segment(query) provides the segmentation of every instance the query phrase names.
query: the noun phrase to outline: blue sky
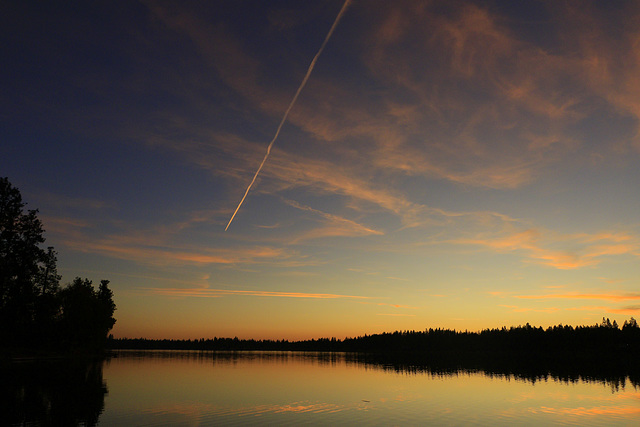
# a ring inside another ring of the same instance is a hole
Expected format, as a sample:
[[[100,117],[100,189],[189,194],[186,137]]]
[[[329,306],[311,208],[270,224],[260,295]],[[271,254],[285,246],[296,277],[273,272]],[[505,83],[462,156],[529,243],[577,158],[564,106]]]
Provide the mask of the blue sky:
[[[226,226],[263,158],[287,109],[344,3],[340,1],[111,2],[48,4],[27,1],[1,6],[2,77],[0,168],[44,221],[47,240],[59,253],[59,269],[66,283],[76,276],[111,280],[118,309],[114,336],[184,338],[223,336],[294,339],[440,327],[472,330],[521,324],[593,324],[604,316],[621,321],[640,312],[639,273],[640,32],[637,25],[640,9],[635,2],[351,1],[292,108],[257,179],[226,233]]]

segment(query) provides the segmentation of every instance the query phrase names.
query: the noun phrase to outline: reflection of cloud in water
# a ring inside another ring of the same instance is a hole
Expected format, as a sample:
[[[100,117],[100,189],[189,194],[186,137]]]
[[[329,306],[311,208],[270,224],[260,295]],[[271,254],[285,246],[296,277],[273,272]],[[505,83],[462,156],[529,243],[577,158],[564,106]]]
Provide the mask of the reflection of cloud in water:
[[[509,399],[507,399],[508,402],[513,403],[519,403],[536,398],[536,393],[534,392],[530,392],[526,393],[522,393]],[[564,396],[562,400],[566,400]]]
[[[145,412],[156,415],[182,415],[197,419],[213,416],[260,416],[270,414],[295,413],[335,413],[360,406],[360,401],[352,407],[330,403],[293,402],[286,404],[268,404],[238,407],[220,406],[204,403],[180,403],[147,409]]]
[[[204,413],[208,413],[212,411],[214,407],[214,405],[203,403],[174,403],[176,404],[165,405],[158,407],[149,408],[142,411],[144,412],[156,415],[169,415],[167,414],[181,415],[198,418]]]
[[[640,393],[635,393],[613,394],[607,396],[578,394],[574,395],[566,393],[551,393],[544,396],[541,396],[534,392],[529,393],[525,393],[508,401],[512,403],[521,403],[530,400],[532,401],[541,399],[546,402],[552,401],[557,402],[567,402],[571,400],[578,402],[591,402],[591,405],[586,405],[571,407],[555,407],[543,405],[536,407],[535,402],[531,402],[532,406],[519,409],[515,408],[511,408],[500,413],[501,418],[517,418],[522,417],[523,412],[534,414],[545,414],[566,417],[572,417],[579,418],[586,417],[590,418],[602,416],[606,416],[608,420],[615,420],[611,417],[619,416],[626,420],[628,416],[640,415]],[[584,420],[576,420],[576,422],[580,422]]]
[[[562,408],[540,407],[537,411],[532,409],[532,412],[538,412],[559,415],[586,416],[611,415],[627,415],[640,414],[640,407],[636,406],[629,406],[607,407],[598,406],[589,408],[584,407],[574,408]]]

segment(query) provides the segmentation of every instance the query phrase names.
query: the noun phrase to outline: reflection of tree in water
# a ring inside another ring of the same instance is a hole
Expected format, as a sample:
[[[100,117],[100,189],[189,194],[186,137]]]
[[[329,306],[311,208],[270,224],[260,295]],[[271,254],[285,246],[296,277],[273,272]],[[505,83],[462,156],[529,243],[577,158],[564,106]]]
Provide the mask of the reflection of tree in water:
[[[568,383],[583,382],[595,382],[610,386],[613,393],[630,385],[636,389],[640,389],[640,367],[635,363],[624,364],[617,359],[608,360],[604,359],[597,363],[590,359],[583,359],[556,357],[546,357],[538,354],[530,358],[519,358],[506,355],[484,353],[468,354],[437,354],[423,355],[419,357],[395,354],[374,354],[352,353],[346,356],[347,362],[370,366],[386,371],[414,375],[424,374],[440,377],[479,373],[489,377],[529,382],[533,384],[540,381],[552,381]]]
[[[102,375],[102,360],[66,359],[14,361],[0,363],[0,412],[4,421],[11,425],[20,425],[31,424],[47,426],[79,425],[92,426],[97,425],[98,419],[104,408],[104,398],[108,391]]]
[[[292,361],[318,365],[333,365],[343,363],[408,375],[428,375],[434,377],[443,377],[478,374],[493,378],[530,382],[531,383],[551,381],[568,383],[583,382],[600,383],[611,387],[612,393],[630,386],[640,390],[640,366],[635,358],[622,358],[617,355],[599,358],[589,357],[578,358],[575,354],[555,355],[533,353],[527,356],[520,354],[493,352],[466,352],[446,351],[416,354],[404,353],[378,353],[303,351],[208,351],[186,350],[120,350],[113,353],[117,357],[142,359],[189,360],[212,365],[226,365],[241,362],[254,361],[264,363],[286,363]]]

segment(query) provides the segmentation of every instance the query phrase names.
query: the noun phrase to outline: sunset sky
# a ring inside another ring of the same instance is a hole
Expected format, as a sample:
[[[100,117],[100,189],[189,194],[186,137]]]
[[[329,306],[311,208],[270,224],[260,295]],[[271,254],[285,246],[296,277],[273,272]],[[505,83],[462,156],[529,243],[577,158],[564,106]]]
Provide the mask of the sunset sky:
[[[341,8],[344,1],[104,1],[92,2],[3,2],[0,8],[0,176],[6,176],[44,223],[47,243],[58,250],[58,268],[65,284],[77,276],[110,280],[117,304],[115,337],[179,338],[222,337],[289,339],[355,336],[386,331],[442,327],[473,330],[530,323],[536,326],[594,324],[606,316],[621,323],[640,312],[640,2],[568,1],[351,1],[336,26],[285,121],[260,174],[226,232],[225,228],[265,155],[266,150]]]

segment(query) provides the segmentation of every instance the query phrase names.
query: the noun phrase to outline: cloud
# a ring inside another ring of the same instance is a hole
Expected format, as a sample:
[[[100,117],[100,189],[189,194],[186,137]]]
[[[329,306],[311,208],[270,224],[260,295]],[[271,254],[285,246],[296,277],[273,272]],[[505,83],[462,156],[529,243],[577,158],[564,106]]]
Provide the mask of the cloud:
[[[615,61],[623,50],[615,45],[613,37],[586,38],[577,30],[585,27],[581,13],[574,16],[569,7],[557,6],[552,12],[567,17],[568,25],[556,29],[550,22],[549,40],[531,40],[511,18],[474,2],[463,2],[455,8],[399,1],[370,8],[351,6],[371,25],[353,32],[368,42],[353,62],[369,71],[346,84],[334,74],[318,70],[289,116],[288,143],[274,149],[254,190],[267,194],[297,190],[340,196],[346,206],[368,214],[380,209],[396,216],[404,227],[447,224],[481,214],[453,212],[426,204],[397,182],[407,176],[431,180],[447,180],[458,185],[513,190],[535,181],[550,166],[579,156],[582,151],[593,149],[575,132],[577,123],[596,117],[613,104],[618,111],[635,111],[621,100],[603,95],[614,82]],[[173,4],[149,3],[150,10],[167,28],[191,40],[209,70],[242,99],[232,116],[257,126],[264,135],[270,134],[260,122],[266,118],[275,126],[290,101],[293,89],[269,77],[273,70],[237,30],[221,21],[207,20],[191,7]],[[264,141],[257,136],[196,119],[184,113],[164,111],[165,127],[145,140],[173,149],[212,173],[231,180],[234,187],[248,183],[264,154]],[[520,248],[512,235],[475,243],[497,251],[525,251],[530,261],[559,269],[576,269],[597,266],[604,256],[632,253],[635,243],[563,249],[545,231],[540,237],[521,235]],[[376,228],[335,223],[300,238],[363,235]],[[302,69],[293,67],[281,70],[286,79]],[[354,39],[343,35],[344,50],[353,47]],[[633,30],[624,45],[629,47],[638,31]],[[283,32],[296,23],[276,26]],[[609,145],[599,144],[598,150],[610,151]],[[605,80],[596,79],[598,73],[607,75]],[[230,200],[241,197],[232,191]],[[626,59],[633,66],[636,56]],[[623,19],[630,23],[633,13]],[[215,107],[204,104],[203,111]]]
[[[216,247],[182,243],[189,234],[190,229],[193,225],[211,221],[218,213],[214,211],[186,212],[184,220],[165,224],[144,230],[130,231],[131,227],[125,224],[102,224],[98,222],[82,221],[71,218],[48,218],[47,224],[51,224],[50,230],[58,241],[65,247],[78,252],[98,254],[119,259],[152,265],[228,265],[268,263],[277,266],[290,266],[314,265],[318,262],[291,249],[265,244],[249,244],[237,241],[232,248],[228,244]],[[99,233],[95,231],[108,227],[112,232]]]
[[[258,176],[269,156],[272,148],[288,116],[300,94],[307,82],[319,57],[324,49],[350,2],[350,0],[345,0],[342,7],[335,20],[319,49],[313,58],[302,81],[289,104],[277,128],[274,136],[268,145],[265,156],[260,164],[237,207],[231,217],[224,231],[228,229],[235,216],[242,205],[251,188],[255,182]]]
[[[640,300],[640,294],[633,293],[619,294],[594,294],[574,293],[569,294],[554,294],[532,295],[518,295],[513,297],[523,299],[576,299],[578,300],[591,299],[607,301],[615,301]]]
[[[346,165],[369,164],[393,174],[422,175],[450,180],[458,183],[497,188],[515,188],[533,180],[538,167],[555,158],[550,151],[570,140],[564,135],[552,135],[533,131],[534,126],[525,123],[520,134],[514,134],[513,124],[527,117],[512,113],[512,95],[501,101],[502,108],[494,107],[496,99],[488,99],[486,103],[473,102],[466,108],[459,89],[432,93],[436,83],[445,88],[452,86],[447,80],[452,67],[458,74],[483,81],[492,81],[477,69],[479,63],[498,66],[502,59],[511,57],[522,49],[523,45],[484,10],[471,5],[448,19],[427,8],[404,3],[388,14],[372,17],[380,21],[371,27],[387,29],[379,36],[373,32],[371,49],[363,58],[390,96],[373,99],[357,87],[342,86],[323,75],[315,76],[296,108],[291,113],[290,122],[317,140],[330,142],[325,147],[335,162],[337,152],[343,154],[341,163]],[[280,86],[260,84],[264,67],[235,34],[221,25],[209,25],[187,8],[174,10],[153,3],[150,7],[169,28],[186,34],[227,84],[258,110],[273,116],[283,113],[289,98]],[[483,141],[478,137],[492,128],[508,129],[506,138]],[[518,93],[517,99],[525,98],[524,93],[540,97],[541,88],[530,85],[529,91],[506,89],[507,94]],[[415,104],[393,94],[407,90],[421,101]],[[425,64],[425,58],[451,57],[451,62]],[[402,44],[409,39],[413,41],[410,46],[419,53],[403,51]],[[519,73],[530,75],[530,65],[522,65]],[[540,54],[526,62],[533,65],[540,62]],[[453,112],[456,118],[465,117],[462,123],[451,123]],[[556,64],[550,64],[545,71],[557,70]],[[505,115],[509,123],[495,122]],[[556,107],[551,117],[562,116]],[[252,151],[260,158],[263,149]],[[502,87],[494,82],[493,92]],[[426,20],[429,34],[423,34]],[[380,198],[370,194],[366,198]],[[454,55],[441,55],[443,51]],[[535,47],[527,50],[536,53]]]
[[[34,194],[32,197],[55,209],[64,209],[69,208],[74,209],[91,210],[112,209],[116,207],[114,203],[99,199],[75,197],[71,197],[60,194],[48,193]]]
[[[394,2],[394,6],[383,8],[374,18],[382,22],[372,26],[371,42],[364,56],[371,72],[386,82],[391,97],[401,89],[414,96],[394,100],[393,110],[414,112],[410,125],[400,126],[387,120],[394,128],[412,131],[392,140],[382,137],[379,158],[388,167],[398,165],[407,172],[431,174],[460,183],[497,188],[517,188],[533,180],[541,167],[558,160],[576,141],[566,135],[565,127],[584,115],[576,110],[580,86],[566,84],[563,77],[572,75],[577,65],[574,60],[551,54],[523,39],[509,25],[508,20],[472,3],[462,3],[461,7],[450,10],[407,2]],[[479,91],[481,96],[470,96]]]
[[[572,43],[571,47],[580,63],[581,72],[576,75],[585,81],[589,89],[594,92],[619,112],[634,117],[635,121],[633,138],[629,142],[630,146],[640,149],[640,83],[636,77],[640,72],[640,55],[637,48],[640,44],[640,30],[637,25],[637,20],[640,15],[640,6],[631,2],[608,12],[609,20],[604,20],[594,4],[583,7],[567,4],[566,8],[560,10],[563,14],[563,22],[567,17],[565,24],[560,28],[565,40]]]
[[[575,307],[565,308],[565,310],[570,311],[596,311],[600,312],[609,310],[609,308],[605,306],[582,306],[578,307]]]
[[[454,211],[433,207],[411,201],[399,191],[395,191],[387,185],[362,178],[368,174],[360,170],[359,165],[352,168],[336,168],[335,162],[321,159],[311,159],[280,151],[273,154],[268,166],[263,173],[274,180],[266,191],[283,191],[301,187],[322,194],[342,195],[348,198],[350,208],[367,212],[374,208],[382,209],[398,216],[404,227],[416,227],[426,225],[444,225],[456,220],[469,220],[479,222],[497,221],[502,222],[516,222],[517,220],[501,213],[485,211],[474,212]]]
[[[567,270],[599,265],[603,256],[626,255],[635,255],[640,246],[636,237],[628,233],[617,233],[603,232],[591,234],[562,235],[536,229],[529,229],[525,230],[508,230],[497,236],[487,236],[483,234],[475,238],[464,238],[451,240],[450,243],[465,245],[478,245],[500,253],[520,251],[531,261],[559,269]],[[573,247],[578,249],[566,250],[553,249],[559,246]]]
[[[623,314],[628,315],[637,315],[640,311],[640,305],[630,305],[632,306],[627,306],[619,308],[609,308],[607,311],[611,313]]]
[[[191,40],[202,56],[216,71],[220,78],[236,91],[271,111],[284,111],[288,102],[284,97],[278,97],[273,93],[269,93],[258,83],[262,68],[260,62],[251,55],[246,53],[242,45],[225,26],[223,22],[217,21],[207,22],[201,14],[185,5],[157,2],[146,2],[147,6],[156,19],[165,24],[170,30],[184,34]]]
[[[102,254],[110,257],[156,265],[182,265],[186,264],[197,265],[220,264],[224,265],[239,264],[257,264],[266,262],[287,265],[309,265],[302,261],[292,259],[293,252],[280,248],[261,246],[245,248],[217,248],[213,249],[199,248],[181,248],[177,245],[158,247],[151,246],[144,242],[136,243],[127,238],[121,240],[118,236],[114,236],[102,240],[81,242],[77,241],[64,241],[65,246],[80,252]]]
[[[540,308],[533,308],[523,307],[512,305],[500,305],[500,307],[510,308],[512,312],[530,312],[549,313],[553,313],[559,311],[560,309],[556,307]]]
[[[279,223],[271,225],[253,225],[258,228],[269,229],[275,229],[280,228],[283,226]]]
[[[322,218],[324,223],[323,227],[314,229],[307,231],[295,238],[292,243],[298,243],[304,240],[317,238],[345,236],[353,237],[357,236],[378,235],[383,235],[384,233],[367,227],[350,220],[312,208],[308,206],[302,205],[292,200],[283,200],[289,205],[297,209],[314,213]]]
[[[412,306],[396,304],[382,303],[377,303],[378,306],[387,306],[395,308],[411,309],[415,309],[418,307],[412,307]]]
[[[239,290],[217,289],[185,288],[138,288],[134,291],[162,296],[177,297],[188,297],[211,298],[215,298],[227,296],[243,296],[266,297],[302,298],[311,299],[370,299],[373,297],[334,294],[316,293],[288,292],[272,291],[254,290]]]
[[[89,227],[90,223],[87,221],[82,219],[67,217],[57,217],[46,215],[41,215],[40,218],[45,226],[46,230],[50,232],[58,233],[63,232],[67,232],[71,229],[79,229]]]
[[[554,39],[546,46],[527,38],[510,18],[473,2],[462,2],[459,8],[437,7],[432,4],[399,1],[366,9],[357,4],[351,6],[371,24],[360,36],[368,42],[361,55],[352,59],[369,71],[347,85],[327,71],[315,73],[288,119],[287,137],[296,140],[294,147],[284,144],[273,151],[254,190],[269,194],[295,189],[341,196],[347,206],[369,212],[380,208],[397,216],[405,228],[446,223],[459,214],[427,205],[397,184],[398,177],[408,176],[450,181],[459,185],[513,190],[533,182],[547,167],[567,159],[586,146],[574,133],[576,122],[599,112],[585,107],[592,96],[600,91],[583,70],[584,60]],[[206,19],[189,6],[149,2],[148,8],[167,28],[189,39],[216,76],[242,99],[236,118],[256,125],[266,117],[275,126],[291,99],[292,88],[269,79],[270,67],[230,24]],[[264,141],[257,137],[166,110],[166,135],[159,131],[147,139],[182,153],[196,164],[233,181],[232,187],[247,185],[264,154]],[[628,247],[600,247],[600,253],[578,254],[546,247],[526,247],[534,261],[560,269],[574,269],[597,265],[606,251],[624,252]],[[367,232],[363,229],[336,227],[303,238]],[[578,34],[562,27],[560,33],[574,41]],[[282,32],[293,26],[292,15],[286,21],[292,25],[276,25]],[[344,36],[345,49],[352,47],[354,39]],[[594,46],[598,54],[606,53],[607,46]],[[282,71],[287,81],[293,68]],[[230,200],[242,196],[233,190]],[[371,84],[379,88],[375,93],[370,90]],[[270,132],[260,125],[265,136]]]
[[[403,317],[414,317],[417,315],[413,314],[408,314],[390,313],[377,313],[378,316],[384,316]]]
[[[298,154],[275,149],[261,174],[263,181],[253,190],[264,193],[274,193],[300,188],[320,194],[334,194],[346,197],[352,208],[372,206],[394,213],[408,226],[414,226],[434,220],[429,217],[440,218],[448,213],[444,210],[432,209],[409,200],[401,194],[384,185],[372,185],[361,166],[350,168],[337,168],[335,159],[311,158]],[[250,180],[251,169],[257,168],[260,162],[259,144],[250,142],[241,137],[224,133],[211,132],[195,124],[189,123],[188,132],[195,133],[188,137],[177,139],[157,134],[146,139],[152,144],[162,146],[180,153],[194,163],[216,175],[231,179],[235,182]],[[227,159],[226,167],[221,168],[219,163],[220,153]],[[180,132],[187,129],[180,127]]]
[[[572,6],[538,6],[567,20],[558,28],[547,22],[549,39],[533,40],[520,28],[520,22],[474,2],[462,2],[456,8],[402,1],[376,3],[376,7],[352,6],[369,24],[360,37],[368,43],[358,58],[370,73],[361,77],[362,83],[343,84],[329,73],[316,73],[288,120],[304,133],[305,143],[296,145],[303,165],[318,157],[333,158],[332,170],[357,167],[351,177],[366,182],[371,175],[357,165],[369,165],[389,176],[408,175],[449,180],[458,184],[501,189],[516,189],[534,181],[545,168],[573,156],[585,143],[574,135],[576,121],[601,114],[593,98],[598,96],[616,108],[639,116],[636,71],[640,64],[633,48],[638,39],[638,30],[630,25],[638,9],[627,5],[615,16],[628,25],[628,36],[621,44],[601,26],[603,19],[593,10],[576,11]],[[256,114],[266,114],[272,119],[281,116],[291,98],[291,88],[267,80],[269,69],[257,51],[226,23],[204,19],[200,12],[188,6],[155,2],[147,4],[154,15],[170,29],[186,36],[225,84],[243,98]],[[216,163],[219,173],[237,174],[236,165],[247,171],[256,169],[264,152],[264,141],[247,151],[232,150],[235,156],[251,157],[248,163],[234,162],[223,169]],[[336,186],[328,174],[306,173],[306,185],[329,189]],[[385,201],[384,208],[407,213],[417,207],[398,199]],[[339,187],[345,196],[382,200],[381,195]],[[295,178],[281,168],[271,171],[282,179]],[[592,29],[602,37],[584,37],[584,28]],[[341,41],[350,47],[354,40],[347,37]],[[281,31],[294,27],[278,25]],[[374,93],[369,89],[373,85],[380,88]],[[246,112],[237,111],[245,119]],[[319,151],[316,142],[323,142]]]

